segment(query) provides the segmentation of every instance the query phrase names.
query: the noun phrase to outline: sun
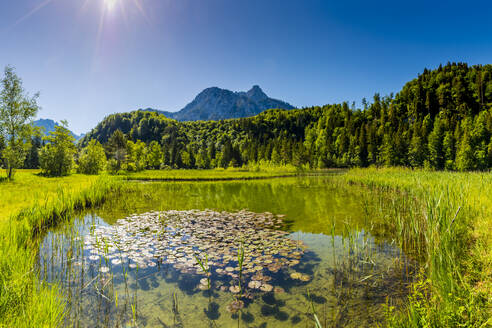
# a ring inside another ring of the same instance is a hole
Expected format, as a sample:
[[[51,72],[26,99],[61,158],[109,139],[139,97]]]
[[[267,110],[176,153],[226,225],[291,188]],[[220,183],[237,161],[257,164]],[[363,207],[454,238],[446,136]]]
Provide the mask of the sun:
[[[118,1],[119,0],[104,0],[104,2],[106,9],[110,11],[114,9]]]

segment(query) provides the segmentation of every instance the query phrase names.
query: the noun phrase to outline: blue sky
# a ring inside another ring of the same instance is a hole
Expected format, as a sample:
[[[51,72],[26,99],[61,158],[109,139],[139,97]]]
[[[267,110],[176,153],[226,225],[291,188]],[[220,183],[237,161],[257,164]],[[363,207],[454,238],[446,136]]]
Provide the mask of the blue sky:
[[[204,88],[214,86],[240,91],[257,84],[269,95],[289,102],[298,107],[348,101],[360,101],[363,97],[370,98],[376,91],[384,95],[398,91],[405,82],[412,79],[425,68],[434,68],[449,61],[463,61],[472,64],[492,63],[492,5],[490,1],[375,1],[253,0],[12,0],[0,2],[0,66],[14,65],[28,92],[41,92],[39,103],[43,107],[38,117],[69,120],[70,128],[79,133],[88,131],[108,114],[148,107],[174,111],[183,107]]]

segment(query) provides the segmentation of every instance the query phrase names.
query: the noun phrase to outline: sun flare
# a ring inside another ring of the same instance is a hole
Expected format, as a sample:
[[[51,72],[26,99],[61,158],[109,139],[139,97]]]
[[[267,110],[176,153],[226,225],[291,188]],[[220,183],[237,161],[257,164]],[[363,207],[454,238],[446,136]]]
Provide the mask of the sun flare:
[[[106,8],[106,9],[110,11],[114,9],[118,1],[119,0],[104,0],[104,4]]]

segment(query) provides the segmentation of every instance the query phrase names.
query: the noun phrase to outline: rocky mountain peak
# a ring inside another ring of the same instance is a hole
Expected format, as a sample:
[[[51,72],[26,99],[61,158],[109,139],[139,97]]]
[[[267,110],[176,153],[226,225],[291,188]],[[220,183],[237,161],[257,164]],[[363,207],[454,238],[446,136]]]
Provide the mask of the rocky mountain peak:
[[[216,120],[254,116],[265,110],[274,108],[287,109],[293,109],[293,106],[285,102],[268,97],[258,85],[254,85],[249,91],[234,92],[229,90],[216,87],[210,87],[203,90],[186,106],[178,112],[170,112],[158,111],[170,118],[182,121],[205,120]]]
[[[268,97],[258,85],[255,85],[246,93],[247,97],[254,101],[260,101],[268,98]]]

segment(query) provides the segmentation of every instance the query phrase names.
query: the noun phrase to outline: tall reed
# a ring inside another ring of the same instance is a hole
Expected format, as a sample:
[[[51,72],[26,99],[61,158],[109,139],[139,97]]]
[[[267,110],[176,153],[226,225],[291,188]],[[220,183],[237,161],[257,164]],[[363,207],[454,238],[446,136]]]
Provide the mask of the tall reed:
[[[423,270],[418,281],[414,284],[407,309],[404,313],[392,313],[388,317],[388,325],[398,327],[480,327],[487,324],[491,308],[490,269],[484,273],[483,269],[492,258],[490,249],[487,245],[492,229],[492,214],[489,207],[492,203],[492,176],[486,173],[469,173],[431,172],[420,170],[398,169],[354,169],[342,177],[346,182],[362,184],[373,190],[385,195],[385,201],[375,206],[389,206],[391,215],[386,217],[387,225],[397,236],[403,249],[421,261]],[[485,190],[489,190],[489,195],[484,195]]]

